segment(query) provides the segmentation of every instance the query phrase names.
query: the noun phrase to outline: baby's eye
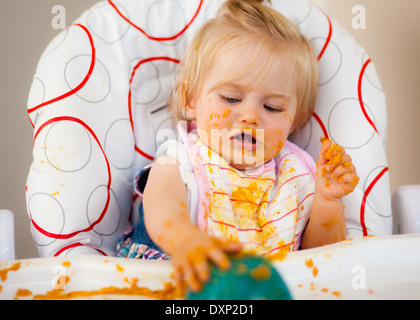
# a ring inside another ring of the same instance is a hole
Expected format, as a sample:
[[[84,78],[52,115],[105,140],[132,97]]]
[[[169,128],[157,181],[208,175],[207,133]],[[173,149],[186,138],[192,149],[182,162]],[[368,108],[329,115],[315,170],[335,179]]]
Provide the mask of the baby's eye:
[[[227,102],[233,104],[238,102],[241,100],[234,98],[226,97],[222,98]]]
[[[269,111],[272,112],[283,112],[284,110],[283,108],[277,107],[273,107],[266,105],[264,105],[264,108]]]

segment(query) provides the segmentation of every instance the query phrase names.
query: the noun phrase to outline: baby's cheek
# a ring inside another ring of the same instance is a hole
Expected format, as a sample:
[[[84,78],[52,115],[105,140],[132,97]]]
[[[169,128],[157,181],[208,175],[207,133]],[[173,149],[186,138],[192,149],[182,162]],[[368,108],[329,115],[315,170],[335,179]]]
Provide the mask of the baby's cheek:
[[[289,123],[291,125],[293,122],[293,117],[287,112],[285,112],[285,117]]]
[[[284,133],[282,129],[271,129],[269,133],[269,137],[268,137],[271,141],[273,148],[280,151],[283,147],[285,138]]]
[[[280,153],[284,146],[284,142],[286,138],[283,134],[283,130],[279,129],[270,129],[265,131],[264,143],[267,156],[268,157],[273,157]]]
[[[220,113],[215,111],[209,112],[209,116],[202,120],[202,129],[206,130],[217,129],[225,128],[228,126],[228,122],[226,118],[228,114],[229,113]]]
[[[276,150],[278,151],[278,152],[279,154],[281,150],[282,150],[284,146],[284,142],[285,141],[282,140],[278,141],[278,142]]]

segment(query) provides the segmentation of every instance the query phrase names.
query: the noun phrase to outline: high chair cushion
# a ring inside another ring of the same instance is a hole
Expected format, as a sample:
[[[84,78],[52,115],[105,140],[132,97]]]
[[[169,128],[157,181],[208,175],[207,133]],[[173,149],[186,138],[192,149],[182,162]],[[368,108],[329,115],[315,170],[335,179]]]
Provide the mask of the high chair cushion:
[[[114,255],[117,239],[128,226],[136,222],[139,199],[133,196],[132,180],[140,169],[153,161],[156,149],[164,141],[175,136],[167,106],[175,72],[186,46],[202,23],[215,15],[223,0],[110,0],[100,2],[82,15],[71,27],[57,35],[48,46],[40,59],[28,99],[29,120],[34,129],[33,158],[27,181],[27,209],[31,220],[33,236],[42,257],[81,253]],[[318,57],[320,69],[319,97],[315,112],[309,123],[292,135],[291,140],[303,148],[316,160],[321,145],[320,138],[325,136],[342,145],[354,160],[360,180],[355,192],[345,198],[348,237],[391,233],[392,225],[388,167],[384,148],[386,132],[386,113],[385,96],[373,64],[368,55],[343,28],[318,7],[304,0],[272,0],[272,6],[294,22],[311,42]]]
[[[393,226],[393,234],[420,234],[420,185],[403,185],[398,187],[392,195]]]

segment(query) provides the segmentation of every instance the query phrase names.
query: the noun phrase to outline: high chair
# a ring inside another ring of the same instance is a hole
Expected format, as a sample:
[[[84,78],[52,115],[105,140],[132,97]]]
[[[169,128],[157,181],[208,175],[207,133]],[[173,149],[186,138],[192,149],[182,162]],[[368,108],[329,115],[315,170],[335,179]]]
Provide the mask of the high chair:
[[[140,201],[133,193],[132,180],[140,169],[153,161],[156,150],[166,139],[175,137],[167,106],[175,72],[187,44],[201,24],[215,15],[223,0],[109,0],[100,2],[82,14],[72,26],[55,37],[44,52],[39,62],[28,99],[28,114],[34,133],[33,161],[27,179],[27,206],[32,228],[32,233],[42,259],[36,267],[51,283],[51,268],[59,266],[58,270],[93,276],[97,285],[84,284],[83,290],[94,290],[113,281],[128,286],[117,276],[109,276],[117,271],[135,275],[140,265],[145,288],[161,288],[164,281],[170,281],[168,263],[129,261],[114,258],[117,239],[126,228],[138,221],[138,208]],[[294,22],[310,41],[318,58],[320,70],[319,96],[313,117],[307,124],[292,135],[291,140],[304,149],[316,160],[321,145],[320,138],[326,137],[343,146],[353,159],[360,181],[355,191],[344,199],[346,210],[347,236],[350,240],[335,245],[290,254],[275,266],[289,281],[295,298],[330,298],[349,297],[386,298],[395,293],[375,282],[379,291],[364,288],[363,294],[349,287],[354,265],[363,265],[363,257],[370,261],[363,267],[371,273],[377,266],[370,259],[376,256],[373,250],[393,247],[400,255],[409,254],[397,247],[411,243],[411,250],[420,248],[418,235],[390,236],[393,228],[392,213],[396,216],[400,233],[417,233],[420,219],[414,208],[418,200],[418,189],[399,189],[394,195],[392,208],[385,145],[387,118],[385,96],[373,64],[368,55],[341,26],[317,6],[305,0],[271,0],[272,6]],[[326,285],[336,286],[329,277],[340,269],[343,262],[347,265],[341,279],[346,284],[337,295]],[[322,274],[320,266],[309,268],[305,262],[311,258],[329,269]],[[8,293],[13,295],[23,283],[9,285]],[[311,279],[321,281],[315,291],[310,288]],[[419,266],[420,258],[410,256],[413,267]],[[391,285],[402,283],[405,279],[394,277]],[[419,276],[411,281],[419,288]],[[326,261],[328,254],[338,258]],[[139,285],[131,282],[131,289]],[[91,274],[91,267],[98,272]]]

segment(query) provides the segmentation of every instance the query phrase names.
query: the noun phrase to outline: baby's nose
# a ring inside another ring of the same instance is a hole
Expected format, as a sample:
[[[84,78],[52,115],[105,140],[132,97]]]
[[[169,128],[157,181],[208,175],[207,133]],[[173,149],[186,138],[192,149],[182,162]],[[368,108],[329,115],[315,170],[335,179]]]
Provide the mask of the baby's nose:
[[[256,108],[252,106],[244,106],[239,115],[238,121],[245,124],[257,126],[259,125],[259,116],[257,108]]]

